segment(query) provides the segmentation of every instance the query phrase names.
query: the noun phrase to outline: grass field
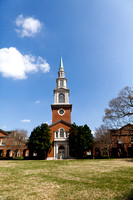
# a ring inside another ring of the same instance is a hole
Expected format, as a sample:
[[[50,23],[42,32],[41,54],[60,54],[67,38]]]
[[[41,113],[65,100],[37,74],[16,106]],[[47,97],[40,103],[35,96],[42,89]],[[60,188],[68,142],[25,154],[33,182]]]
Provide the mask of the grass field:
[[[133,159],[111,159],[107,160],[69,160],[47,161],[0,161],[0,200],[42,200],[46,199],[51,200],[80,200],[84,199],[89,200],[104,200],[106,199],[127,200],[133,199]]]

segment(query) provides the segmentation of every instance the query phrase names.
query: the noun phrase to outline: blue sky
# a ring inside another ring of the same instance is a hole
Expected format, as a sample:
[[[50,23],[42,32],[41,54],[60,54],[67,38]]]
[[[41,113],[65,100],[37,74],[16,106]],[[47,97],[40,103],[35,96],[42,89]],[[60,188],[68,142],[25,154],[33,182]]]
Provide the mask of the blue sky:
[[[87,124],[93,130],[101,125],[104,111],[111,99],[117,96],[118,92],[126,86],[132,86],[133,82],[133,1],[131,0],[52,0],[1,0],[0,3],[0,92],[0,109],[1,113],[0,120],[0,128],[6,130],[10,130],[18,128],[27,130],[29,134],[34,128],[44,122],[51,124],[52,114],[50,105],[54,102],[53,91],[55,87],[61,53],[63,58],[64,67],[68,81],[68,86],[70,90],[70,101],[73,105],[72,114],[72,122],[76,122],[79,125]]]

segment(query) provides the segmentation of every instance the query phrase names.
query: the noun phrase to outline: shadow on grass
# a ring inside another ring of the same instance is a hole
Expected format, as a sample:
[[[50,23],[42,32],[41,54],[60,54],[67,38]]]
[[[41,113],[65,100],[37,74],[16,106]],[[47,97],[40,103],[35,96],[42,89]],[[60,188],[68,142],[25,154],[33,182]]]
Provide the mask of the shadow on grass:
[[[133,158],[129,159],[125,161],[132,162],[133,162]]]
[[[133,189],[129,190],[131,191],[125,193],[120,197],[116,197],[115,200],[133,200]]]

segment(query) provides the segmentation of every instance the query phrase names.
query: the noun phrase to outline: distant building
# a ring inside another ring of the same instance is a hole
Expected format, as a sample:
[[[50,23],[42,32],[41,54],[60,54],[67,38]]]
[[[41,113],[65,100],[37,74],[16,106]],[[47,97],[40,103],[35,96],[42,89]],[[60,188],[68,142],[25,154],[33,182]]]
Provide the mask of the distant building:
[[[67,86],[67,79],[65,78],[65,74],[63,64],[62,57],[61,57],[59,69],[58,73],[58,77],[56,80],[56,87],[54,90],[54,104],[51,105],[52,113],[52,124],[48,127],[51,129],[52,135],[51,142],[52,140],[52,149],[47,158],[48,160],[53,159],[65,159],[70,157],[69,152],[68,138],[68,134],[71,124],[71,118],[72,104],[69,103],[69,90]]]
[[[8,150],[8,147],[6,143],[7,143],[7,137],[11,132],[4,131],[0,129],[0,157],[7,157],[8,155],[8,157],[12,156],[12,151],[11,153],[9,148]]]
[[[20,145],[18,150],[18,146],[16,143],[16,146],[14,142],[14,144],[12,144],[8,141],[11,139],[10,135],[15,131],[4,131],[0,129],[0,158],[3,157],[13,157],[13,155],[14,157],[14,151],[16,155],[15,156],[19,156],[17,157],[21,156],[25,157],[27,156],[28,158],[29,154],[29,151],[27,150],[27,146],[26,143],[24,147],[23,145],[22,149]]]
[[[96,143],[94,147],[94,156],[100,158],[102,156],[107,155],[107,146],[109,149],[109,153],[111,157],[116,157],[114,158],[121,157],[121,158],[128,157],[133,157],[133,126],[132,124],[128,124],[119,129],[114,129],[110,130],[110,138],[111,143],[109,144],[104,143],[98,144]]]
[[[124,126],[121,128],[117,130],[111,130],[112,143],[111,156],[115,157],[119,156],[117,157],[133,157],[133,125],[131,124],[126,124],[128,125]]]

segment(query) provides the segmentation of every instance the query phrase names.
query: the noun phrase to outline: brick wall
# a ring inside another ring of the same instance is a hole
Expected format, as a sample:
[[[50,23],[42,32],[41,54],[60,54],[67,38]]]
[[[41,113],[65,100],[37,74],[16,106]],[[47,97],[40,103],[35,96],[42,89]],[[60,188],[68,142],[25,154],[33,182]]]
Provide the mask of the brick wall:
[[[65,124],[65,123],[60,122],[56,124],[51,127],[50,126],[52,136],[51,139],[52,144],[54,140],[54,132],[60,130],[58,129],[62,128],[66,131],[69,131],[70,127],[70,126]],[[51,151],[48,155],[48,157],[54,157],[54,148],[52,145],[52,150]]]
[[[56,108],[54,108],[52,114],[52,123],[54,123],[62,119],[63,120],[67,122],[71,123],[71,112],[70,108],[64,107],[63,106],[64,111],[65,109],[65,114],[61,116],[60,114],[59,116],[58,110],[61,108],[62,108],[63,107],[60,107],[60,108],[58,107]]]

